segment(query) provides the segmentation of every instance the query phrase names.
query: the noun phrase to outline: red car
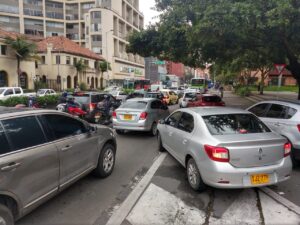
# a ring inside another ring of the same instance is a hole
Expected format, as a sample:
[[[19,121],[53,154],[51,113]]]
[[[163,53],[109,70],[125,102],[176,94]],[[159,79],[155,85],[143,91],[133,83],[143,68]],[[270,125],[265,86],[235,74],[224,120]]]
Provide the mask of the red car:
[[[202,95],[196,95],[195,98],[192,99],[188,101],[187,107],[194,107],[211,106],[225,106],[225,104],[222,100],[218,95],[210,94],[204,94]]]

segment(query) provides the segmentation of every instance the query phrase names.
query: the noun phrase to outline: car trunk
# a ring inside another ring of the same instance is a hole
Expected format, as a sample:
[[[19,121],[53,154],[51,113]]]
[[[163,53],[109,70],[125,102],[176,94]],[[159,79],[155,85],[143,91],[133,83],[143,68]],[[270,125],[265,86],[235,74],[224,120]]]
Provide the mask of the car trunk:
[[[214,136],[217,140],[219,142],[218,146],[224,147],[229,150],[230,160],[230,164],[235,167],[244,168],[266,166],[280,163],[280,161],[284,156],[284,145],[286,142],[286,140],[273,133],[265,133],[261,134],[250,134],[228,135],[222,135]]]
[[[117,121],[122,122],[138,122],[140,118],[141,113],[145,111],[146,110],[138,109],[123,108],[121,109],[116,110],[116,115]]]

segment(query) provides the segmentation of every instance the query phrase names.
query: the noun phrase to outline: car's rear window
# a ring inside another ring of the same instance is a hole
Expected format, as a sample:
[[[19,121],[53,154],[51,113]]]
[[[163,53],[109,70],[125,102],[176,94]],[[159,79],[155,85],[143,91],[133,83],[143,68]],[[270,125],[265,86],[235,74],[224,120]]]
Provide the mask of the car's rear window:
[[[185,96],[185,98],[193,98],[197,95],[194,93],[186,93]]]
[[[128,102],[127,102],[120,106],[119,108],[137,109],[145,109],[147,105],[147,102],[143,101],[130,101]]]
[[[238,134],[261,133],[271,132],[270,129],[257,118],[253,115],[249,114],[228,114],[226,115],[217,115],[203,116],[203,118],[205,122],[207,127],[212,135],[223,135]]]
[[[90,102],[90,95],[88,94],[76,94],[75,92],[74,97],[75,101],[80,103],[83,104],[89,104]]]
[[[222,99],[218,96],[203,96],[203,98],[202,98],[204,102],[217,102],[217,103],[222,101]]]
[[[0,89],[0,94],[1,94],[7,89]]]

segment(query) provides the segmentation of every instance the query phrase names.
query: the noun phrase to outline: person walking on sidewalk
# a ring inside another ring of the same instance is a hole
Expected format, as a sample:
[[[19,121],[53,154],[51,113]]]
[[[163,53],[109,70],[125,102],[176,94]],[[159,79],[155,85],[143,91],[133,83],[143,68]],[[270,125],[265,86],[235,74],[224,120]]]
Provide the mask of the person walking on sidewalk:
[[[219,90],[219,92],[222,99],[224,95],[224,89],[223,85],[220,85]]]

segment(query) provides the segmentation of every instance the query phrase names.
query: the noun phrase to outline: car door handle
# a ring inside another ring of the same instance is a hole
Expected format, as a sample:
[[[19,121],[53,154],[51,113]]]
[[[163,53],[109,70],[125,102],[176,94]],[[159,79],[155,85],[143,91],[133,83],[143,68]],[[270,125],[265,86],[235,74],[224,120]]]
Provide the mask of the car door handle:
[[[21,165],[21,163],[17,163],[13,162],[14,163],[9,163],[8,165],[1,168],[1,171],[5,172],[6,171],[10,171],[17,168]]]
[[[185,138],[182,143],[185,145],[186,143],[187,145],[187,141],[188,142]]]
[[[71,149],[73,147],[70,145],[68,145],[66,146],[60,150],[64,151],[67,151]]]
[[[173,132],[169,132],[169,133],[170,138],[173,134]]]
[[[273,124],[276,126],[280,126],[280,123],[276,122],[278,123]]]

